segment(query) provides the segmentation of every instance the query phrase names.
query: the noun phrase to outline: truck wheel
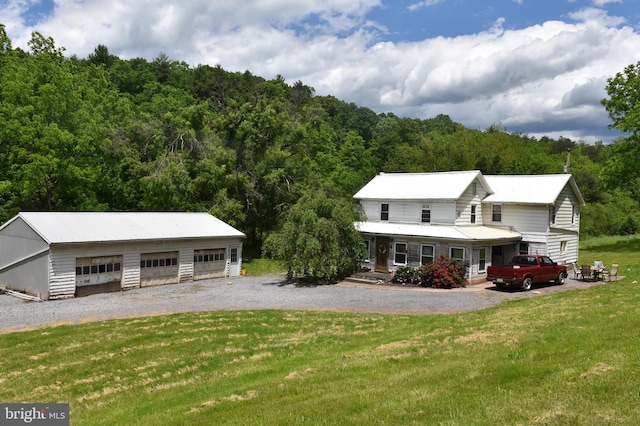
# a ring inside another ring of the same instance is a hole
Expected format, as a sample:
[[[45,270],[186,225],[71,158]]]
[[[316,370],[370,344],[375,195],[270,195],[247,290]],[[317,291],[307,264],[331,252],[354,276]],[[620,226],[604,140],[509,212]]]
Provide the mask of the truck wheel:
[[[528,277],[527,277],[523,280],[522,285],[522,290],[527,291],[528,291],[531,289],[533,282],[532,278]]]
[[[561,285],[565,283],[566,276],[564,272],[560,272],[556,280],[555,279],[556,284]]]

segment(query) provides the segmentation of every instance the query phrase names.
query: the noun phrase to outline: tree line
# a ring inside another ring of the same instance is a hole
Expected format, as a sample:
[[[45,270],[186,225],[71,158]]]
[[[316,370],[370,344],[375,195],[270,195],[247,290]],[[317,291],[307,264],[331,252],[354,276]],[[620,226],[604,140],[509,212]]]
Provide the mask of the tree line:
[[[111,54],[106,46],[100,45],[86,59],[66,54],[51,38],[33,32],[28,51],[13,47],[4,27],[0,27],[0,224],[20,211],[207,211],[247,233],[246,252],[259,257],[263,249],[277,251],[279,235],[296,230],[286,229],[287,220],[306,217],[313,206],[315,218],[351,218],[346,212],[353,211],[352,195],[378,172],[424,172],[479,169],[486,174],[531,174],[562,173],[570,149],[572,172],[588,205],[582,210],[582,234],[592,235],[637,233],[640,225],[638,177],[628,156],[638,152],[637,133],[610,145],[544,137],[539,139],[508,131],[497,124],[483,130],[468,128],[444,115],[423,119],[400,117],[392,113],[377,114],[370,109],[329,96],[316,96],[313,88],[299,81],[289,85],[280,74],[269,80],[248,72],[228,72],[219,65],[191,65],[160,54],[151,61],[140,58],[125,60]],[[632,88],[634,69],[609,83],[610,105],[604,104],[613,119],[634,115],[614,108],[616,96],[624,98]],[[352,238],[347,230],[342,230],[339,238]]]

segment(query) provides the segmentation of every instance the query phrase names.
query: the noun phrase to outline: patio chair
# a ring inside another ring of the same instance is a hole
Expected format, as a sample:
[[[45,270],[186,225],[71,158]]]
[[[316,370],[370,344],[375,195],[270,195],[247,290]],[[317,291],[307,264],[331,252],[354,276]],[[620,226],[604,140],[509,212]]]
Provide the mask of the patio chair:
[[[581,271],[577,266],[575,262],[571,264],[573,273],[573,279],[576,280],[581,280],[582,276]]]
[[[593,279],[590,265],[583,265],[582,264],[580,273],[581,275],[581,280],[584,281],[590,281]]]
[[[608,271],[607,276],[609,281],[611,281],[612,277],[615,277],[617,282],[618,274],[618,269],[619,265],[617,264],[612,264],[611,269]]]

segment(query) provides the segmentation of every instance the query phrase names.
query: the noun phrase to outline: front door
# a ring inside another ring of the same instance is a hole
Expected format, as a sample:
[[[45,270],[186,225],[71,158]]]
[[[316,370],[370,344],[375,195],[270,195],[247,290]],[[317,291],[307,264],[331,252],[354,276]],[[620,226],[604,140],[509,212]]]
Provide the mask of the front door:
[[[387,237],[377,237],[376,260],[376,272],[388,272],[388,262],[390,239]]]

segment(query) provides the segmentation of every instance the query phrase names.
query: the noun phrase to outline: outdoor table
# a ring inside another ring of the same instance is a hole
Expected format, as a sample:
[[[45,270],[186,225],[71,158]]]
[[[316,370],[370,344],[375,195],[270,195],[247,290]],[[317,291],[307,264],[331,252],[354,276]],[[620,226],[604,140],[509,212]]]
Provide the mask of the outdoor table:
[[[590,268],[593,280],[595,281],[599,281],[603,279],[604,270],[605,269],[601,267],[591,266]]]

